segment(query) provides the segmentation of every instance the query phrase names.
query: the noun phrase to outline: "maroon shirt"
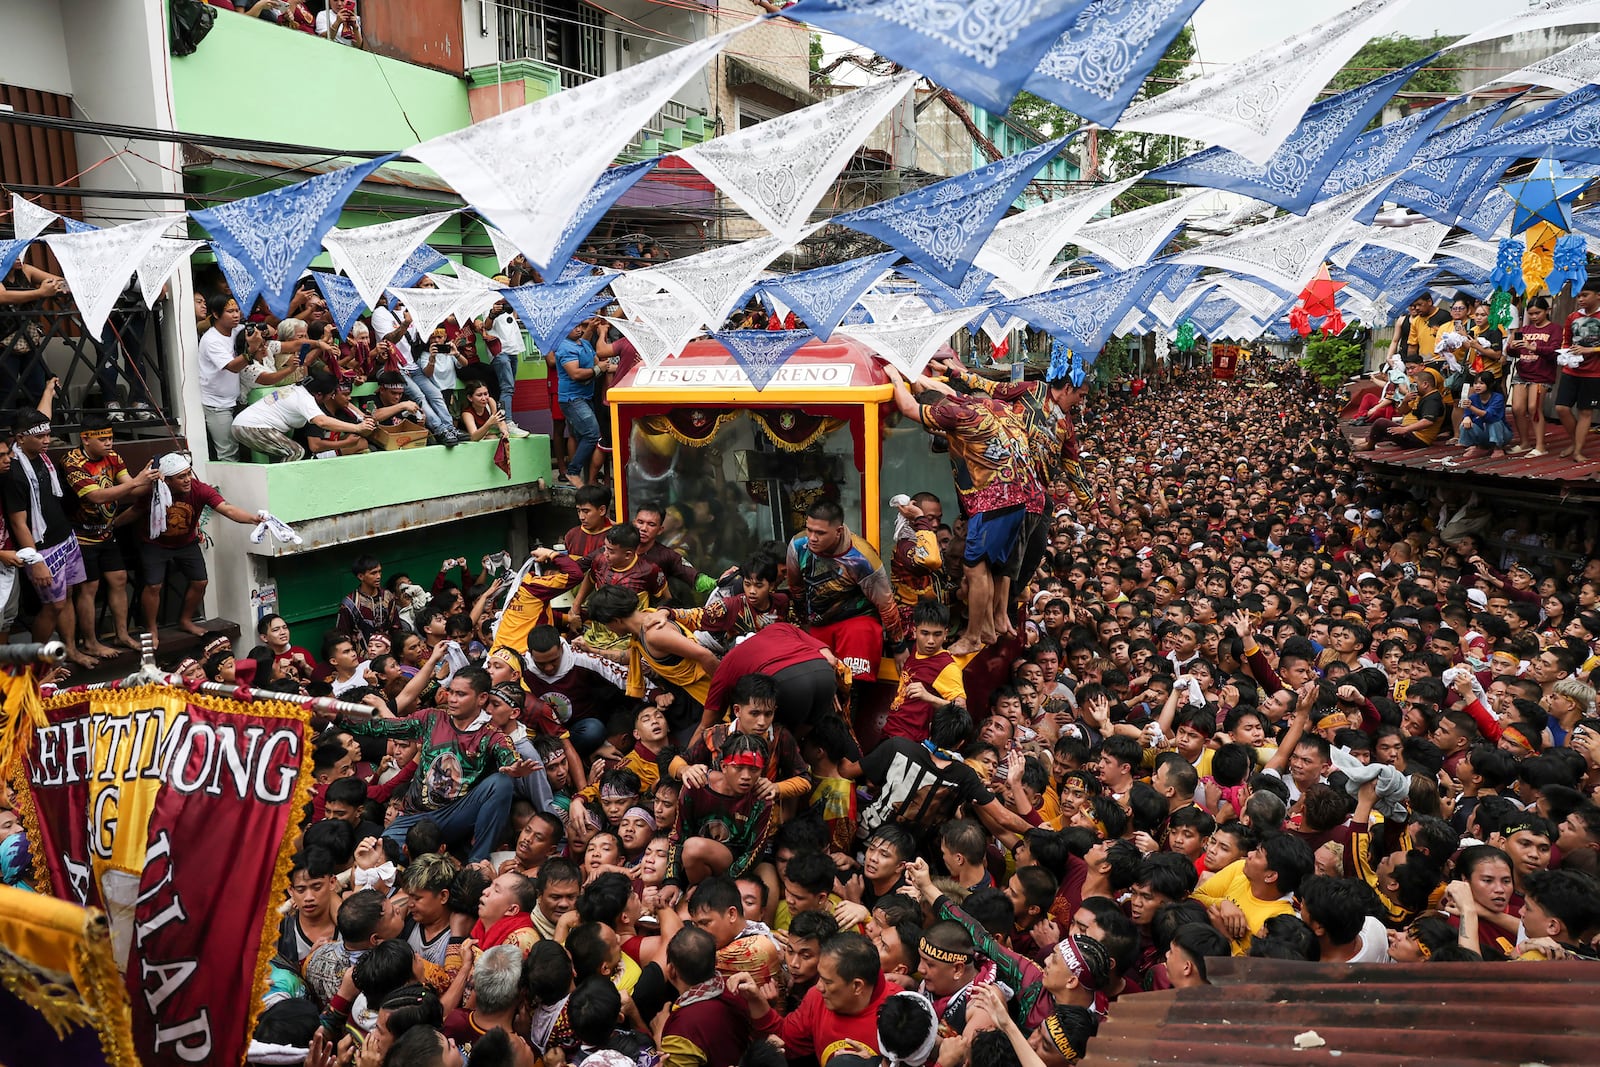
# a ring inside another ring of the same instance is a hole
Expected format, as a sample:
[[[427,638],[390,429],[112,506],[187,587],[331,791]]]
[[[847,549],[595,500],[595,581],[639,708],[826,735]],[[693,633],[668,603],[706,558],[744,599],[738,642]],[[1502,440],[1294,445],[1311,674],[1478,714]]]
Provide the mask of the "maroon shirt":
[[[149,536],[148,511],[148,496],[145,508],[145,519],[138,524],[142,541],[168,548],[179,548],[198,543],[201,535],[200,522],[204,510],[209,507],[214,509],[226,501],[213,487],[193,477],[188,490],[181,494],[172,492],[172,501],[167,510],[167,523],[165,533],[153,539]]]
[[[770,676],[788,667],[815,660],[826,662],[821,652],[825,646],[797,627],[788,623],[772,623],[727,652],[712,678],[705,706],[707,711],[715,715],[721,715],[730,691],[744,675],[758,673]]]

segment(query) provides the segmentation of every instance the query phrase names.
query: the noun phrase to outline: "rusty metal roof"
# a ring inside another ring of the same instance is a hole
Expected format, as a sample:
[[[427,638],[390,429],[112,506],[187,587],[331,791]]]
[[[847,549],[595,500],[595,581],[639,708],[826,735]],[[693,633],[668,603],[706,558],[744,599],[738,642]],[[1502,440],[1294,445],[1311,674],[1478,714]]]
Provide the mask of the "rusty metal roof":
[[[1579,962],[1441,963],[1340,965],[1257,959],[1209,960],[1212,986],[1126,996],[1115,1002],[1084,1060],[1085,1067],[1141,1064],[1384,1067],[1407,1064],[1454,1065],[1593,1065],[1600,1060],[1600,964]],[[1326,1044],[1305,1050],[1295,1047],[1295,1036],[1313,1030]]]
[[[1422,449],[1398,450],[1388,449],[1357,453],[1356,458],[1382,468],[1400,468],[1427,475],[1462,478],[1475,488],[1548,492],[1553,489],[1588,497],[1600,490],[1600,462],[1579,464],[1558,455],[1571,444],[1570,436],[1555,419],[1546,420],[1546,456],[1530,458],[1526,455],[1497,455],[1471,460],[1462,458],[1466,450],[1450,444],[1450,438],[1442,433],[1435,443]],[[1371,436],[1371,428],[1350,422],[1359,396],[1377,387],[1368,380],[1346,386],[1350,398],[1341,417],[1340,431],[1351,444],[1363,443]],[[1591,445],[1586,451],[1593,456],[1597,450]]]

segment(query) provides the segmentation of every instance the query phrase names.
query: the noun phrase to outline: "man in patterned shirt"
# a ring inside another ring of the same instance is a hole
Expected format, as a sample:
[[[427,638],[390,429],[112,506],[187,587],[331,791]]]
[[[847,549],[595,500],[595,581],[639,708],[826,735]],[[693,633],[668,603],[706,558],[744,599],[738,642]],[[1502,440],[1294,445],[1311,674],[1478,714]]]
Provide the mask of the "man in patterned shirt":
[[[944,364],[949,376],[970,390],[979,390],[1003,402],[1020,403],[1034,459],[1035,473],[1043,486],[1055,486],[1058,482],[1066,484],[1079,509],[1093,508],[1093,496],[1082,466],[1073,413],[1088,391],[1072,385],[1067,377],[1045,381],[992,381],[970,371],[957,360],[947,359]],[[1019,574],[1032,575],[1037,569],[1048,546],[1048,524],[1041,513],[1039,521],[1030,523],[1025,535]],[[1067,503],[1062,494],[1047,500],[1046,514]]]
[[[1044,491],[1035,469],[1026,420],[1019,408],[984,395],[958,396],[947,386],[936,389],[930,385],[914,398],[904,378],[891,367],[885,367],[894,385],[896,405],[902,414],[947,439],[957,492],[968,521],[963,561],[967,585],[967,628],[950,650],[956,656],[976,652],[1013,630],[1008,615],[1010,584],[1018,578],[1029,516],[1043,515]]]
[[[341,601],[334,629],[351,637],[363,649],[374,634],[388,633],[400,623],[399,606],[393,593],[382,587],[383,574],[381,561],[375,556],[365,553],[356,558],[350,568],[358,583],[358,587]]]
[[[902,663],[909,651],[904,622],[885,567],[874,549],[845,525],[843,509],[836,502],[823,500],[808,509],[804,532],[789,543],[786,564],[788,586],[795,601],[794,610],[802,625],[839,657],[856,677],[874,678],[886,635],[895,658]]]
[[[520,759],[509,737],[491,725],[477,725],[485,709],[491,681],[489,674],[480,667],[469,666],[458,669],[446,687],[445,709],[430,708],[406,718],[344,720],[343,725],[352,734],[421,741],[416,772],[404,801],[404,812],[384,830],[384,837],[401,846],[410,828],[425,817],[434,820],[448,844],[471,840],[470,863],[488,858],[500,840],[510,814],[515,780],[541,768],[537,760]]]
[[[77,497],[77,509],[72,525],[84,559],[86,581],[74,591],[82,649],[94,656],[112,656],[117,651],[101,643],[95,632],[95,600],[102,579],[105,584],[118,644],[137,650],[128,628],[127,570],[113,530],[129,499],[148,494],[158,475],[153,461],[135,477],[114,449],[112,424],[102,418],[90,417],[80,431],[81,448],[69,452],[62,461],[66,479]]]

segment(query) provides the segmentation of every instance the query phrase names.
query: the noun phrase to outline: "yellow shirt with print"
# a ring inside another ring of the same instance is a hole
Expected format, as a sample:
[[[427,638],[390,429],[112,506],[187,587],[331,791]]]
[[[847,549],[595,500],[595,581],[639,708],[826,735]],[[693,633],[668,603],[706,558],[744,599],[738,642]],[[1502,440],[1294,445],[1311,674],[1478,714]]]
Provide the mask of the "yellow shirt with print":
[[[1228,901],[1236,905],[1246,917],[1250,933],[1242,940],[1233,942],[1233,956],[1243,956],[1247,954],[1254,934],[1260,931],[1267,920],[1275,916],[1296,913],[1291,899],[1263,900],[1255,896],[1244,872],[1245,860],[1241,859],[1227,866],[1200,884],[1192,896],[1197,901],[1208,906]]]

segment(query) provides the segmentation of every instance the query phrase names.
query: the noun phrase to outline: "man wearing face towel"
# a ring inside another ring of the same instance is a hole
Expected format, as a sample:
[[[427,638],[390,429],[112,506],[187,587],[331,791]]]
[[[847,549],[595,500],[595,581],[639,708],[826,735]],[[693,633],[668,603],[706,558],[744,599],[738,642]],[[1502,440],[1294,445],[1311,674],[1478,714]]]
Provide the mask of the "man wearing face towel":
[[[40,608],[33,621],[32,639],[45,642],[58,628],[69,659],[80,666],[93,667],[98,661],[79,649],[72,591],[87,578],[82,557],[65,505],[71,490],[46,452],[51,440],[50,415],[38,410],[19,411],[14,424],[16,456],[3,488],[5,511],[18,555],[40,598]]]
[[[260,517],[225,501],[213,487],[195,478],[189,458],[181,453],[167,453],[158,464],[160,480],[149,499],[148,522],[140,525],[142,576],[145,584],[141,603],[146,630],[154,637],[157,633],[156,619],[169,568],[179,571],[188,582],[178,620],[178,628],[198,636],[205,631],[193,621],[208,583],[208,572],[200,550],[201,518],[207,506],[226,518],[244,525],[255,526]]]

